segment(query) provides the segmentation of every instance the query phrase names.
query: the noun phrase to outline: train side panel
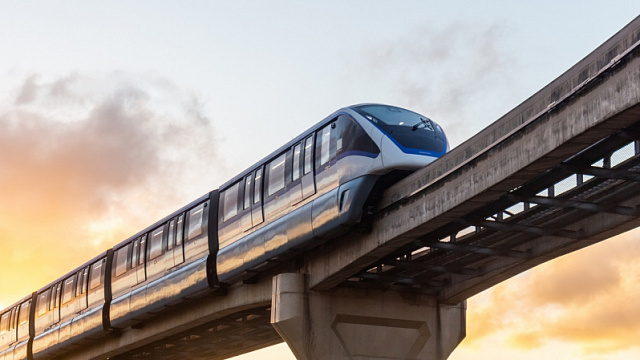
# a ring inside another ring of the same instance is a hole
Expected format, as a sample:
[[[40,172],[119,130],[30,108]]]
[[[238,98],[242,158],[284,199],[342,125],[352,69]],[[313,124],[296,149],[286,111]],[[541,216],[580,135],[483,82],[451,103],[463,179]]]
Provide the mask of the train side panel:
[[[111,252],[107,251],[64,277],[48,285],[37,292],[35,298],[34,319],[34,334],[31,352],[34,359],[47,359],[61,356],[65,353],[87,342],[102,338],[105,334],[102,312],[106,301],[105,297],[108,265]]]
[[[212,272],[208,270],[209,248],[217,248],[217,234],[209,231],[210,226],[217,227],[217,207],[210,204],[217,204],[218,192],[214,191],[199,200],[151,228],[148,232],[120,245],[115,249],[113,274],[113,299],[110,306],[110,322],[113,327],[118,328],[135,325],[155,315],[165,307],[175,305],[186,299],[199,296],[210,291],[209,283]]]
[[[378,178],[377,174],[366,175],[381,164],[378,148],[354,119],[346,115],[340,115],[303,138],[289,148],[269,159],[257,169],[264,169],[264,183],[261,188],[251,185],[249,176],[221,188],[221,198],[219,208],[219,225],[220,248],[217,259],[218,278],[222,282],[229,283],[250,278],[254,272],[269,266],[275,261],[283,261],[327,237],[348,230],[349,226],[360,220],[364,204]],[[247,226],[246,217],[251,203],[262,204],[265,221]]]

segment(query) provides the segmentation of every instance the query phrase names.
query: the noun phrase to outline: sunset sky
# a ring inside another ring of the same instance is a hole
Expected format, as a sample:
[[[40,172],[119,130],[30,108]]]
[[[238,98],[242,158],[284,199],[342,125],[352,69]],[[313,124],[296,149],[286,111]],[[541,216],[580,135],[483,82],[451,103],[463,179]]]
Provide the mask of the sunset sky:
[[[28,1],[0,1],[0,308],[4,308],[165,215],[224,182],[338,108],[362,102],[388,103],[415,110],[439,122],[453,146],[460,144],[543,87],[640,14],[640,1],[557,1],[309,1]],[[640,232],[636,230],[535,268],[468,300],[468,337],[452,355],[451,360],[552,359],[640,359]],[[236,358],[241,359],[295,359],[283,344]]]

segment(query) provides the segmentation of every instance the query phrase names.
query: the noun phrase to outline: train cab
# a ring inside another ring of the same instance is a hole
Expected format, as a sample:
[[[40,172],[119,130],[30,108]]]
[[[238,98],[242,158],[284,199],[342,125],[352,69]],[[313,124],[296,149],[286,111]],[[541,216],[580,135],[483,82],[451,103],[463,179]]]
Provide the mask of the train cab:
[[[383,155],[382,162],[386,168],[415,170],[444,155],[450,148],[445,134],[440,125],[423,115],[401,108],[387,105],[375,104],[364,104],[351,107],[352,110],[372,124],[379,130],[378,135],[372,132],[372,136],[380,138],[380,147]]]

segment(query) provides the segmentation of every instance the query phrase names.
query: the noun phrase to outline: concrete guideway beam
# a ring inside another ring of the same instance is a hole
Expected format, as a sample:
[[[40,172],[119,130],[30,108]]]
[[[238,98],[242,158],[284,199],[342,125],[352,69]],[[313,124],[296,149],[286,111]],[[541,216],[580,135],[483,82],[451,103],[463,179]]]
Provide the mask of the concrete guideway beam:
[[[214,340],[219,340],[219,335],[215,332],[201,331],[196,334],[200,339],[185,341],[179,339],[183,337],[189,337],[192,331],[209,323],[215,325],[218,320],[227,316],[259,307],[269,306],[271,298],[271,279],[266,279],[258,283],[247,286],[238,285],[230,288],[227,296],[208,296],[184,303],[180,306],[167,308],[158,316],[148,320],[139,327],[124,329],[120,336],[108,337],[101,341],[80,347],[72,352],[64,355],[64,360],[77,360],[122,359],[139,358],[144,351],[135,351],[148,345],[152,348],[165,346],[170,343],[171,348],[184,350],[183,346],[187,348],[189,356],[208,353],[207,347],[214,347]],[[277,338],[273,341],[259,342],[243,341],[243,347],[228,353],[233,356],[281,342]],[[163,357],[165,351],[161,351],[157,354],[151,353],[144,358],[166,359],[172,357]],[[217,338],[211,339],[202,335],[209,335]],[[268,318],[265,323],[268,327]],[[172,349],[167,348],[167,353]]]
[[[452,151],[428,166],[404,179],[386,191],[381,204],[386,209],[376,218],[372,232],[366,235],[356,234],[346,241],[335,244],[330,251],[310,257],[307,263],[311,287],[317,290],[330,289],[397,249],[451,222],[473,213],[482,206],[541,174],[570,156],[578,153],[590,144],[637,122],[640,116],[640,56],[636,52],[626,62],[617,66],[594,86],[534,121],[517,133],[504,138],[488,152],[468,163],[458,158],[461,151],[472,153],[475,137],[467,144],[463,144],[460,151]],[[404,198],[406,194],[411,194],[404,202],[393,203],[394,199]],[[510,114],[506,119],[522,117]],[[456,164],[465,163],[452,172]],[[441,174],[449,174],[441,179]]]
[[[416,359],[445,360],[464,338],[466,329],[466,302],[455,305],[441,304],[432,296],[366,289],[338,288],[327,291],[310,291],[304,274],[285,273],[273,277],[273,286],[271,323],[299,360],[333,360]]]

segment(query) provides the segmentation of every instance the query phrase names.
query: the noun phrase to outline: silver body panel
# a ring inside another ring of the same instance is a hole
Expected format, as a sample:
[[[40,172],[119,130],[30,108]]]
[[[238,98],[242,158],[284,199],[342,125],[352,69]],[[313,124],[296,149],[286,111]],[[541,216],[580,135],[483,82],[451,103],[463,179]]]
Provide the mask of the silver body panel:
[[[377,176],[363,176],[337,187],[334,182],[319,190],[319,193],[290,207],[289,211],[281,213],[280,217],[271,220],[250,232],[236,234],[234,241],[227,241],[221,248],[216,259],[217,263],[218,280],[226,283],[245,279],[251,276],[246,270],[253,269],[259,269],[268,259],[276,259],[294,248],[301,248],[312,245],[312,239],[324,237],[340,229],[341,225],[352,224],[360,218],[362,206],[375,182]],[[361,203],[352,205],[354,200]],[[348,194],[345,199],[341,194]]]
[[[157,228],[163,223],[168,223],[182,214],[188,213],[189,208],[203,204],[203,223],[200,234],[190,239],[185,237],[178,246],[167,247],[168,243],[164,243],[162,254],[152,259],[145,259],[145,265],[130,269],[120,276],[114,276],[112,280],[113,298],[109,305],[110,325],[115,328],[122,328],[139,323],[153,316],[166,307],[175,306],[186,299],[199,296],[210,291],[209,283],[207,275],[207,259],[209,255],[209,235],[208,226],[211,207],[207,197],[202,197],[188,206],[152,227]],[[185,235],[188,229],[184,229]],[[147,239],[147,246],[150,246]]]
[[[28,358],[27,351],[27,347],[28,339],[19,342],[11,347],[0,354],[0,360],[27,360]]]
[[[111,304],[111,325],[118,328],[125,327],[143,321],[165,307],[176,304],[185,298],[192,297],[209,290],[206,271],[206,254],[196,260],[148,283],[143,283],[132,291],[124,294],[114,299]]]
[[[73,315],[70,319],[64,320],[41,332],[38,332],[34,338],[32,351],[34,359],[46,359],[60,354],[84,341],[102,337],[104,334],[102,312],[104,304],[99,304]]]

